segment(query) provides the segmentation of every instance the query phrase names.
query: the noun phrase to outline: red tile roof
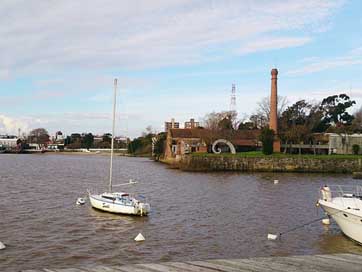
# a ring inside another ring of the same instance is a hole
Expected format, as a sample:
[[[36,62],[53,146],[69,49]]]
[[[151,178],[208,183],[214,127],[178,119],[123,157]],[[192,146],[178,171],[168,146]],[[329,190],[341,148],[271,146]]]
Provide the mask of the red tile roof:
[[[169,131],[171,138],[180,138],[189,139],[193,138],[197,139],[201,139],[208,143],[212,143],[214,141],[218,139],[224,139],[229,140],[233,143],[237,145],[244,146],[253,146],[257,143],[259,134],[260,136],[261,130],[240,130],[232,131],[228,130],[214,131],[206,129],[198,128],[192,129],[170,129]]]

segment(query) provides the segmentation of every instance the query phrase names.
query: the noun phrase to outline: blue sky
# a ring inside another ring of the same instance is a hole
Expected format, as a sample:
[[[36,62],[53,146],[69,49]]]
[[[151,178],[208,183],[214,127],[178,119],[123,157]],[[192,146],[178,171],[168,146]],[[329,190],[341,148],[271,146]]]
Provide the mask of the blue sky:
[[[229,110],[231,86],[235,82],[237,90],[237,109],[240,117],[252,114],[257,107],[257,102],[270,94],[270,70],[275,66],[279,71],[279,94],[286,97],[290,103],[300,99],[319,100],[329,95],[344,92],[357,101],[356,109],[362,105],[362,1],[286,0],[263,1],[239,0],[231,1],[161,0],[105,1],[85,0],[75,1],[1,0],[0,8],[0,133],[17,133],[19,128],[25,133],[36,127],[44,127],[53,135],[58,129],[67,134],[74,132],[89,132],[100,134],[111,131],[111,121],[113,78],[119,78],[117,133],[136,138],[149,125],[156,131],[162,131],[164,121],[174,118],[182,123],[191,118],[201,120],[209,112]]]

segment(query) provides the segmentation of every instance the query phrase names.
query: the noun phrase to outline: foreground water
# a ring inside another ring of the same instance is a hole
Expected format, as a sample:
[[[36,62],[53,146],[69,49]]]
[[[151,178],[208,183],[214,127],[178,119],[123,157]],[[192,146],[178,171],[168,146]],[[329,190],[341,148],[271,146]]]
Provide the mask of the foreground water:
[[[189,173],[169,169],[164,165],[146,159],[117,157],[114,162],[114,183],[125,183],[131,178],[137,180],[138,184],[124,189],[133,193],[140,193],[146,196],[152,207],[150,217],[131,217],[108,214],[92,209],[88,203],[84,206],[75,206],[77,197],[85,196],[87,188],[103,190],[107,187],[109,157],[99,156],[38,155],[0,155],[0,240],[8,247],[0,252],[0,271],[15,271],[23,269],[78,267],[85,265],[112,265],[166,261],[182,261],[215,258],[237,258],[257,256],[278,256],[302,254],[349,252],[362,254],[362,248],[345,237],[334,223],[327,227],[318,222],[285,235],[281,241],[267,241],[267,233],[278,233],[321,216],[322,212],[315,208],[319,188],[324,184],[355,184],[356,181],[345,175],[287,174],[273,173]],[[132,239],[141,231],[145,237],[145,242],[137,243]],[[274,179],[280,180],[278,185],[273,184]]]

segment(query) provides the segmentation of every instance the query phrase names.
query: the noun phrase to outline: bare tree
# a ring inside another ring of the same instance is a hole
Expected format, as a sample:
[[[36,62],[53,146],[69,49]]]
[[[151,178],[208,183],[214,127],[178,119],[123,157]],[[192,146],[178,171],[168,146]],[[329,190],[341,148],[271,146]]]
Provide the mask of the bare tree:
[[[237,119],[237,112],[233,111],[224,111],[220,112],[213,112],[205,115],[202,122],[204,128],[216,131],[219,130],[226,129],[224,128],[236,129],[238,124]]]
[[[43,128],[36,128],[38,129],[33,129],[29,134],[28,138],[28,142],[30,143],[45,144],[49,142],[49,134],[47,130]]]
[[[352,122],[352,127],[354,132],[361,133],[362,131],[362,107],[359,108],[359,109],[355,111],[353,115],[354,117],[353,121]]]
[[[264,121],[265,123],[269,123],[270,113],[270,97],[263,97],[257,104],[258,106],[256,110],[256,113],[253,114],[254,118],[254,119],[258,119]],[[282,96],[278,96],[277,102],[278,106],[277,113],[279,118],[284,111],[287,107],[289,103],[286,97]]]

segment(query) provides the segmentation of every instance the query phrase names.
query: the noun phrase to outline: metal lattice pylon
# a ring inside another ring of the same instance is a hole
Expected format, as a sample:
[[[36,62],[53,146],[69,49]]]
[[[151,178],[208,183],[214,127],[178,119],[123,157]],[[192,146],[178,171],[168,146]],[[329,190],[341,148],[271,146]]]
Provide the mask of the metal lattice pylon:
[[[230,107],[230,111],[236,111],[236,89],[235,84],[232,84],[231,96]]]

